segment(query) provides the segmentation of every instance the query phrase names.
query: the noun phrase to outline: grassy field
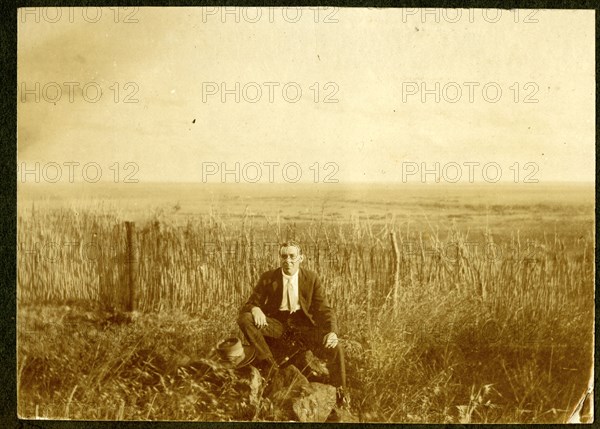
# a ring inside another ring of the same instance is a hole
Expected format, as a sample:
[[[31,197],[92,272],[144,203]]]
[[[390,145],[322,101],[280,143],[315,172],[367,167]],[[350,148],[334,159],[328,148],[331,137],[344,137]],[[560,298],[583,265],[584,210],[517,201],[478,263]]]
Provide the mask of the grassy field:
[[[19,415],[29,417],[102,419],[269,420],[268,403],[257,412],[236,401],[235,388],[211,389],[190,375],[177,371],[177,364],[192,356],[204,356],[224,335],[241,335],[235,324],[237,310],[249,294],[261,271],[277,266],[277,243],[290,237],[305,243],[306,266],[320,274],[337,314],[348,361],[348,377],[353,410],[362,421],[463,423],[474,422],[564,422],[587,387],[593,364],[594,276],[594,185],[492,185],[480,186],[376,185],[345,186],[339,185],[183,185],[89,184],[85,186],[20,186],[18,198],[18,331]],[[136,222],[135,266],[138,277],[140,314],[128,318],[118,312],[124,301],[127,268],[124,221]],[[398,252],[394,253],[390,234],[397,236]]]

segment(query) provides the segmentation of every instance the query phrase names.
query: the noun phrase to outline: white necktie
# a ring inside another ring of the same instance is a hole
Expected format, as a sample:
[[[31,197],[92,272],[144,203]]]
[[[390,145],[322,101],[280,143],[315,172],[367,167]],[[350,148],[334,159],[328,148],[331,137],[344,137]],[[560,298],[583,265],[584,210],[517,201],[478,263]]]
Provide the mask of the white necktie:
[[[292,282],[290,278],[286,278],[286,283],[288,302],[288,308],[291,314],[292,313],[296,310],[296,301],[294,292]]]

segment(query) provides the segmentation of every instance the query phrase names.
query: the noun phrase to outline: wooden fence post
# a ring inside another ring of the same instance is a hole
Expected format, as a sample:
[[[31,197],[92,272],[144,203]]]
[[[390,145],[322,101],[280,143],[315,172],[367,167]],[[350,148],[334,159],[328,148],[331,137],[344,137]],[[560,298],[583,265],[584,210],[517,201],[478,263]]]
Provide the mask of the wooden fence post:
[[[137,256],[135,251],[136,247],[135,238],[135,223],[127,221],[125,222],[126,232],[126,244],[125,267],[127,273],[126,277],[127,281],[126,305],[125,307],[126,311],[137,311],[138,309],[139,294],[138,283],[138,263]]]

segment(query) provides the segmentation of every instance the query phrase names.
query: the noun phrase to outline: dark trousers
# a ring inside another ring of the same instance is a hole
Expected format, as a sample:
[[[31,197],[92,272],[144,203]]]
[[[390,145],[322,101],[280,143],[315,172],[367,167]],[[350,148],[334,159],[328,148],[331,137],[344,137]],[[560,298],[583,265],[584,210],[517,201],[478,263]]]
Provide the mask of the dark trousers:
[[[300,310],[291,314],[287,312],[282,312],[275,317],[267,317],[267,326],[260,328],[256,327],[251,312],[241,313],[238,319],[238,324],[250,344],[254,346],[259,360],[265,359],[274,361],[273,355],[265,338],[266,337],[281,341],[294,342],[297,347],[300,343],[320,357],[326,360],[332,384],[338,387],[346,387],[345,365],[343,351],[339,344],[332,348],[325,348],[323,342],[324,336],[328,333],[314,326]]]

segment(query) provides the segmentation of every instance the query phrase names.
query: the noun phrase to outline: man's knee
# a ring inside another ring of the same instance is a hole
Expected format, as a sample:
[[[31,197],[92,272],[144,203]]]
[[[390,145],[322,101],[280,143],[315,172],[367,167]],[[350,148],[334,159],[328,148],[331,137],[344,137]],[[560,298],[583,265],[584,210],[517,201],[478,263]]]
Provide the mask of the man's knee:
[[[242,312],[238,317],[238,318],[237,322],[239,327],[253,326],[254,322],[253,317],[251,313],[249,312]]]

